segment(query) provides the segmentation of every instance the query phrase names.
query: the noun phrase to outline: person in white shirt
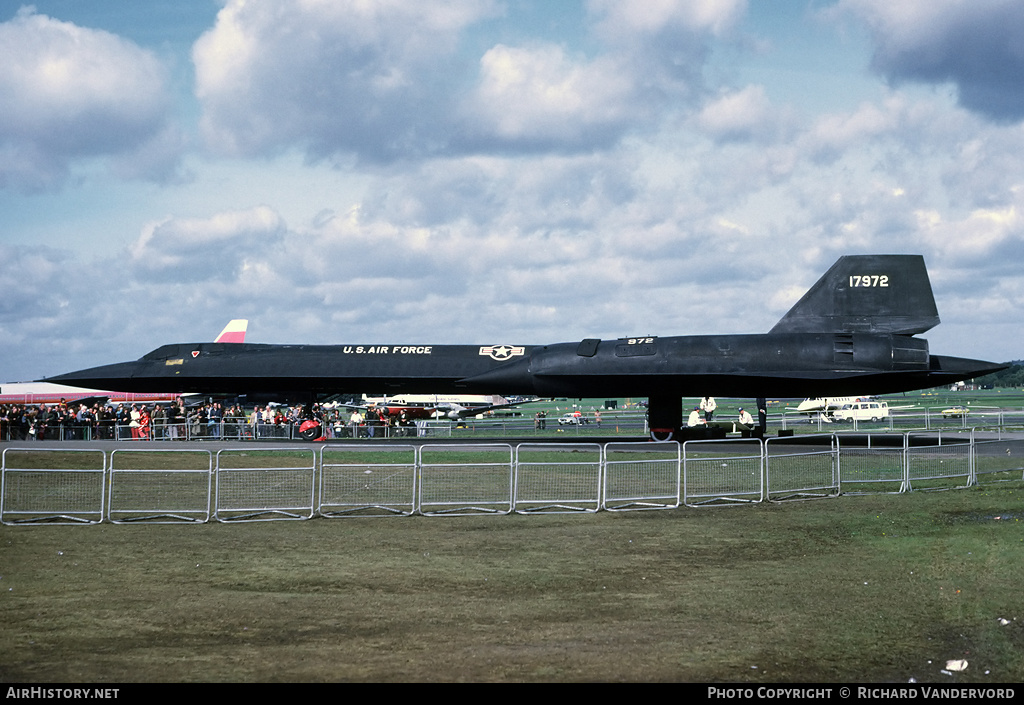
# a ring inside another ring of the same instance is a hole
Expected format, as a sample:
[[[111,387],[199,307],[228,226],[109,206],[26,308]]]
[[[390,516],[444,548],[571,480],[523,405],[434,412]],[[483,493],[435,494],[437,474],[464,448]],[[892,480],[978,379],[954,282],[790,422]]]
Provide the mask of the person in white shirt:
[[[709,423],[712,421],[714,413],[717,408],[717,404],[714,397],[705,396],[700,403],[700,410],[704,411],[704,419],[705,423]]]

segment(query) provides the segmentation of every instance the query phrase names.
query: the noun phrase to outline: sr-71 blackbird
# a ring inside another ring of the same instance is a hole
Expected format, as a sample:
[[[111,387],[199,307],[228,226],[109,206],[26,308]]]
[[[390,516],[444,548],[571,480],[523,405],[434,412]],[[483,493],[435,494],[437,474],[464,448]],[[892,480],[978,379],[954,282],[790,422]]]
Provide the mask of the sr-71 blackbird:
[[[490,393],[578,398],[624,396],[649,397],[649,423],[655,437],[668,437],[682,426],[681,398],[708,395],[745,398],[833,396],[892,393],[934,387],[997,371],[1006,366],[984,361],[930,354],[927,341],[916,336],[940,323],[923,257],[916,255],[842,256],[767,334],[591,339],[547,345],[401,345],[372,343],[361,345],[290,345],[239,343],[180,343],[165,345],[136,360],[63,374],[46,381],[122,391],[266,394],[308,402],[336,393],[373,391],[417,393]]]

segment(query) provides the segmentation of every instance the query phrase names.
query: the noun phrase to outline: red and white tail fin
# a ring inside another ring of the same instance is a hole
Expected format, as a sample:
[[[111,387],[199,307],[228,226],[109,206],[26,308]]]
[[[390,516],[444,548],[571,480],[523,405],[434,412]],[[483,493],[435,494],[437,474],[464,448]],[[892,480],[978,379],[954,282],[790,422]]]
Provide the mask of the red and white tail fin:
[[[245,338],[248,321],[247,319],[236,319],[229,322],[215,340],[218,343],[243,343]]]

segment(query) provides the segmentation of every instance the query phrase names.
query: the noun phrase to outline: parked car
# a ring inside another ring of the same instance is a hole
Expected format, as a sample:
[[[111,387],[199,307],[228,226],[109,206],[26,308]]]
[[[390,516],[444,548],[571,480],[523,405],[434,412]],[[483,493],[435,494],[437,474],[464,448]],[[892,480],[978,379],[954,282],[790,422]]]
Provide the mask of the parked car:
[[[960,405],[955,405],[942,411],[943,418],[958,417],[963,417],[970,413],[970,411],[966,406]]]
[[[589,419],[581,414],[571,413],[566,413],[558,419],[558,425],[583,425],[589,423]]]

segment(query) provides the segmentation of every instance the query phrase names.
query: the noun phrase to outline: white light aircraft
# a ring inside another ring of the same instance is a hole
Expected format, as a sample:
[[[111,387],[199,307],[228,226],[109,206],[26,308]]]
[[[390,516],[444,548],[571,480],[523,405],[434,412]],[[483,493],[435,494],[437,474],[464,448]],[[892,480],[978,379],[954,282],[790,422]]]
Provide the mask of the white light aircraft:
[[[797,406],[797,412],[810,414],[825,413],[841,408],[844,404],[871,401],[875,398],[869,395],[852,397],[830,397],[806,399]]]

